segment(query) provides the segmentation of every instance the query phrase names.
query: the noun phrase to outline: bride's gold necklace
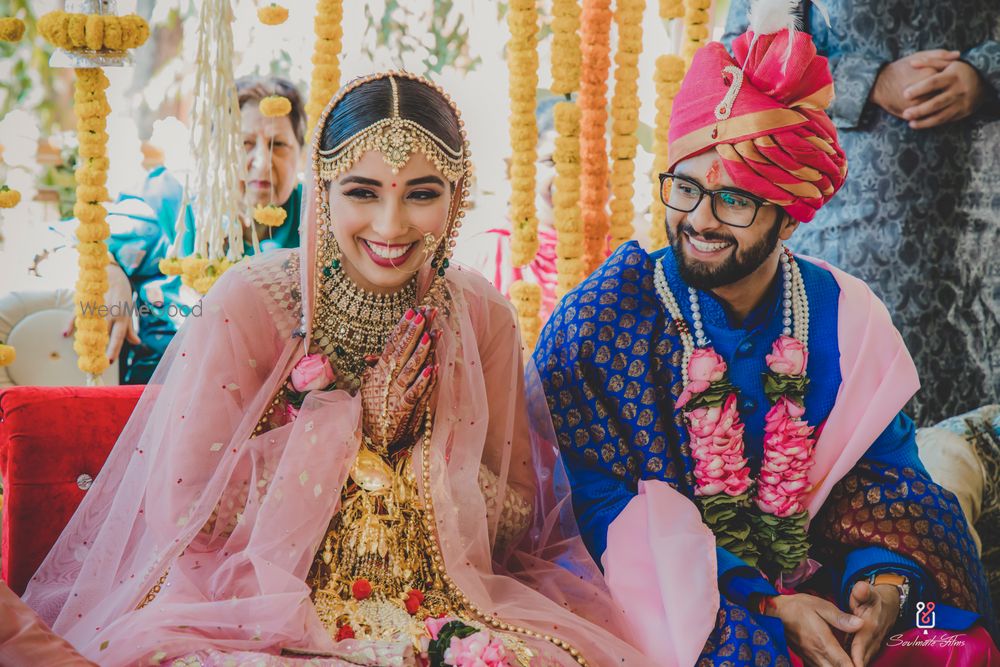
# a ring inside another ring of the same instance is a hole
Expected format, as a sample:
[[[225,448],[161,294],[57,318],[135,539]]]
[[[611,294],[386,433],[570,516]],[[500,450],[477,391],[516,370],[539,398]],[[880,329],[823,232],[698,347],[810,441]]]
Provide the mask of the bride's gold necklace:
[[[416,305],[417,279],[416,274],[400,289],[391,293],[374,293],[361,288],[342,269],[322,274],[320,296],[314,325],[315,329],[313,340],[335,363],[339,376],[349,380],[354,388],[366,366],[365,357],[382,353],[390,335],[407,310]]]

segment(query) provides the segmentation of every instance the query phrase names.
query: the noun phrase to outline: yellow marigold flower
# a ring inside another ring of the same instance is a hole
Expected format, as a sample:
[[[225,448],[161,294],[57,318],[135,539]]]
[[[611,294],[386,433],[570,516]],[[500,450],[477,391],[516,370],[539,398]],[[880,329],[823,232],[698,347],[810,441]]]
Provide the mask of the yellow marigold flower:
[[[193,278],[203,275],[208,264],[209,260],[201,257],[196,254],[184,258],[181,260],[183,275]]]
[[[218,278],[218,276],[210,276],[206,275],[197,278],[192,281],[192,285],[195,290],[201,294],[206,294],[214,284]]]
[[[289,13],[286,8],[275,3],[269,5],[258,9],[257,13],[259,21],[266,25],[278,25],[286,21]]]
[[[97,256],[86,255],[81,253],[78,259],[78,263],[81,271],[99,270],[104,271],[106,268],[109,261],[106,254]]]
[[[13,17],[4,17],[0,19],[0,41],[11,42],[17,42],[23,37],[25,30],[25,25],[21,19]]]
[[[6,344],[0,344],[0,367],[12,364],[16,358],[16,351],[14,347]],[[6,40],[10,42],[15,40]]]
[[[102,241],[108,238],[110,234],[110,225],[103,219],[96,223],[81,224],[77,227],[76,234],[79,241],[83,243]]]
[[[165,275],[181,275],[183,271],[182,261],[178,258],[166,258],[159,260],[158,265],[159,271]]]
[[[291,102],[285,97],[278,95],[271,95],[262,99],[259,103],[259,109],[262,115],[266,117],[279,117],[288,115],[291,111]]]
[[[21,195],[19,191],[10,188],[9,186],[4,185],[0,187],[0,208],[12,208],[18,205],[21,199]]]
[[[92,204],[78,201],[74,206],[74,215],[82,225],[91,224],[97,224],[103,222],[106,216],[106,209],[102,206],[98,204]]]
[[[88,203],[96,203],[109,200],[110,198],[108,191],[104,186],[94,186],[79,184],[76,191],[78,201],[84,201]]]
[[[99,348],[89,354],[81,354],[77,363],[79,369],[84,372],[93,375],[100,375],[108,368],[109,364],[108,360]]]
[[[269,227],[278,227],[282,225],[286,219],[287,213],[283,208],[273,205],[261,206],[259,205],[254,207],[253,215],[253,219],[259,223]]]

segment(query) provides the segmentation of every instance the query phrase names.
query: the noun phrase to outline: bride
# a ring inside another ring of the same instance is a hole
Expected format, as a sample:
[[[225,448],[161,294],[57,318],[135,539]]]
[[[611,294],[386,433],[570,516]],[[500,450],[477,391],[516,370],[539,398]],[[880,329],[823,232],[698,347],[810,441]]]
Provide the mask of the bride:
[[[461,120],[449,96],[426,80],[399,71],[354,80],[332,100],[318,122],[312,145],[313,182],[302,222],[303,247],[252,258],[227,272],[205,298],[202,317],[191,320],[170,347],[92,489],[32,581],[23,599],[82,653],[102,665],[635,665],[648,663],[623,641],[622,619],[577,534],[545,406],[530,414],[525,402],[519,337],[511,307],[480,275],[448,265],[468,196],[471,163]]]

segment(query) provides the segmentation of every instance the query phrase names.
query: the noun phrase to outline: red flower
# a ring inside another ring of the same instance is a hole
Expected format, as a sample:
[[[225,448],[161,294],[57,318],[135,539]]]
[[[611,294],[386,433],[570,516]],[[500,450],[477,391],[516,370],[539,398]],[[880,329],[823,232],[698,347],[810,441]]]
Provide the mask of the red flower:
[[[425,598],[424,594],[420,591],[416,589],[411,589],[408,593],[407,598],[405,601],[405,608],[410,615],[415,615]]]
[[[355,638],[355,633],[353,629],[350,625],[346,624],[338,627],[338,631],[335,639],[339,642],[343,640]]]
[[[354,598],[359,601],[368,598],[372,592],[372,587],[370,583],[367,579],[362,578],[357,580],[353,583],[351,591]]]

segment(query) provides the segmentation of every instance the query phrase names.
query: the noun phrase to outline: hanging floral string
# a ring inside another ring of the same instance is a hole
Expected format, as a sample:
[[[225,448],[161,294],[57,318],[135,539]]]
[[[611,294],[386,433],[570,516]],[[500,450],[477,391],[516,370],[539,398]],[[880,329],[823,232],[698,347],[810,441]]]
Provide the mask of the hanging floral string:
[[[580,8],[578,0],[553,0],[551,29],[553,33],[551,55],[552,84],[551,92],[561,95],[569,95],[579,89],[581,72],[581,50],[579,30],[580,26]]]
[[[677,18],[681,18],[684,14],[684,0],[659,0],[659,17],[664,20],[669,20]]]
[[[682,48],[682,56],[685,62],[690,64],[695,52],[708,41],[709,33],[709,11],[712,0],[685,0],[684,28]]]
[[[0,209],[10,209],[18,205],[21,199],[20,192],[5,185],[0,186]],[[0,367],[7,366],[14,362],[16,356],[15,347],[6,344],[0,339]],[[2,222],[2,215],[0,215],[0,222]]]
[[[561,102],[554,107],[554,120],[557,133],[553,155],[556,174],[554,181],[553,204],[554,225],[557,233],[556,250],[557,283],[556,294],[560,298],[576,286],[584,277],[584,236],[579,202],[581,177],[580,124],[581,113],[577,104],[570,102]]]
[[[638,61],[642,46],[642,18],[645,8],[645,0],[618,0],[614,17],[618,31],[618,50],[615,57],[615,87],[611,105],[612,126],[611,145],[612,168],[611,173],[612,199],[610,203],[610,244],[612,251],[632,238],[635,212],[633,203],[636,148],[638,144],[637,130],[640,101],[638,93]]]
[[[106,241],[110,232],[103,203],[110,199],[106,186],[109,163],[107,155],[107,117],[111,110],[105,92],[110,83],[100,67],[75,67],[76,81],[74,100],[79,148],[79,162],[75,173],[77,186],[74,214],[79,223],[76,230],[79,270],[75,293],[76,311],[74,349],[78,355],[78,367],[86,373],[88,384],[97,384],[110,363],[105,353],[108,340],[107,323],[97,308],[104,305],[108,285],[107,268],[109,257]],[[142,45],[150,35],[146,21],[136,15],[121,16],[98,14],[83,14],[55,11],[42,16],[37,23],[39,33],[57,48],[79,55],[78,61],[104,62],[121,60],[125,51]]]
[[[265,226],[270,230],[281,226],[285,222],[287,215],[285,209],[274,203],[274,186],[273,181],[270,186],[270,201],[266,206],[256,205],[251,213],[254,221]],[[260,100],[258,107],[261,115],[267,118],[277,118],[286,116],[292,112],[291,102],[287,97],[274,93]],[[288,18],[288,10],[272,3],[269,7],[265,7],[258,10],[258,17],[264,25],[277,25],[282,23]],[[268,145],[268,165],[273,161],[273,147],[274,137],[273,132]]]
[[[105,52],[120,52],[136,48],[142,45],[149,38],[149,27],[145,20],[137,15],[116,16],[112,15],[70,13],[62,11],[56,11],[45,14],[39,19],[37,25],[38,32],[48,41],[56,47],[69,51],[87,50]]]
[[[175,239],[158,268],[167,275],[180,275],[182,284],[205,294],[222,274],[242,258],[244,253],[243,225],[239,216],[244,202],[240,184],[244,162],[242,158],[240,109],[233,74],[232,10],[228,0],[206,0],[200,8],[194,99],[192,114],[191,153],[196,156],[193,187],[186,181],[175,229]],[[195,222],[194,253],[180,260],[186,231],[186,213],[189,192],[193,192],[192,205]],[[252,242],[255,250],[260,250],[255,228],[251,225]]]
[[[578,101],[581,111],[581,210],[585,241],[584,272],[589,273],[596,269],[606,256],[609,220],[607,210],[608,188],[608,155],[606,141],[607,109],[607,82],[610,69],[610,27],[611,21],[610,0],[583,0],[581,19],[581,48],[582,54],[581,87]]]
[[[21,19],[14,17],[0,17],[0,41],[11,42],[16,42],[20,41],[24,34],[25,30],[25,24]]]
[[[317,11],[314,21],[314,30],[317,37],[312,58],[313,68],[308,101],[306,107],[308,119],[308,134],[311,134],[319,116],[327,104],[340,87],[340,77],[339,56],[342,46],[343,29],[342,25],[343,13],[342,0],[317,0]]]
[[[510,137],[512,148],[510,179],[512,189],[509,210],[512,232],[510,236],[512,263],[515,268],[526,266],[534,259],[538,249],[538,223],[535,206],[537,143],[537,124],[535,116],[536,94],[538,83],[538,56],[537,47],[538,15],[534,0],[512,0],[508,9],[507,20],[511,36],[507,50],[511,110],[510,119]],[[511,299],[518,313],[523,340],[527,349],[532,349],[541,327],[540,313],[541,295],[539,286],[517,281],[511,286]]]
[[[664,247],[668,241],[665,229],[665,207],[661,201],[658,174],[665,171],[669,166],[668,147],[668,133],[673,103],[685,71],[684,60],[677,55],[662,55],[657,58],[654,79],[656,91],[656,110],[653,146],[653,181],[650,228],[650,239],[654,250]]]

